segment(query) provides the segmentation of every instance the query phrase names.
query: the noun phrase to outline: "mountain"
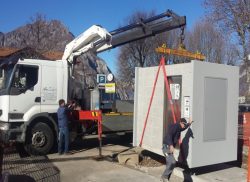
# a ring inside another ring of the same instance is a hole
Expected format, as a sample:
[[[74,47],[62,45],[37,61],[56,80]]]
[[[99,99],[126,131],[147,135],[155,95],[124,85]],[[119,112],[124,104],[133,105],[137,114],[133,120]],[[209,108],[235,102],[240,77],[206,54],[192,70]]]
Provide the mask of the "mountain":
[[[40,20],[40,21],[25,25],[5,34],[1,33],[0,34],[0,46],[4,47],[21,48],[30,47],[40,51],[64,51],[64,49],[67,43],[74,39],[73,35],[60,21],[56,20],[47,21],[43,20]]]

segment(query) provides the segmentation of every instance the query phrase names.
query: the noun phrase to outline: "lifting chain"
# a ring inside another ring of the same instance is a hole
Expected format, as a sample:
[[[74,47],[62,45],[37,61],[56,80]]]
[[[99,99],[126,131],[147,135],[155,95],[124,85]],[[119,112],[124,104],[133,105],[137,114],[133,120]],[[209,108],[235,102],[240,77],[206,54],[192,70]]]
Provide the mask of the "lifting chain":
[[[181,31],[179,39],[179,48],[181,49],[185,49],[184,41],[185,37],[184,32],[185,34],[184,30],[185,28],[183,25],[181,28]]]

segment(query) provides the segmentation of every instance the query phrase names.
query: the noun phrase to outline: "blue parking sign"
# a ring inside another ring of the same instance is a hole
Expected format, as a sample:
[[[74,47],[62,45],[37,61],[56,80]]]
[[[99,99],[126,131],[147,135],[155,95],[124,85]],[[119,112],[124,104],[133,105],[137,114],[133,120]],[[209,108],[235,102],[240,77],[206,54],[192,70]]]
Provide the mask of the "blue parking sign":
[[[106,82],[106,75],[104,74],[97,74],[97,83],[105,84]]]

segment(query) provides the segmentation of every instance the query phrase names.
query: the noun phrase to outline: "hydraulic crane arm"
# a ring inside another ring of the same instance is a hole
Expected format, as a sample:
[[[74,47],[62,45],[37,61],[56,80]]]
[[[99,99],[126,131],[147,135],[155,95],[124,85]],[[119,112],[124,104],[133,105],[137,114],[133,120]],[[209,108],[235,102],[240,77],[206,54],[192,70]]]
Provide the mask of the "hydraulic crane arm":
[[[97,53],[104,51],[123,45],[127,43],[146,38],[147,37],[153,36],[160,33],[182,27],[186,25],[186,16],[180,16],[176,14],[171,10],[167,10],[166,12],[147,19],[141,19],[140,21],[130,25],[117,29],[113,31],[109,32],[103,28],[95,25],[91,27],[67,45],[64,53],[63,58],[67,60],[72,64],[74,57],[81,55],[90,50],[91,50]]]
[[[91,27],[81,34],[68,44],[66,46],[62,59],[64,60],[68,60],[68,62],[72,63],[74,58],[74,57],[79,56],[90,50],[96,50],[104,45],[109,46],[110,46],[111,36],[109,32],[105,29],[99,26],[95,25],[91,26]]]

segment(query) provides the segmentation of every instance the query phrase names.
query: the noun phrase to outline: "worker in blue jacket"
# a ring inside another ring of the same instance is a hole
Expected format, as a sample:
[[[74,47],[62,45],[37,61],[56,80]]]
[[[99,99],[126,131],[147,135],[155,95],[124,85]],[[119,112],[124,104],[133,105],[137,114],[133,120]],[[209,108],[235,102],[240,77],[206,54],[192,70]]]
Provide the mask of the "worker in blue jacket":
[[[59,132],[58,141],[58,151],[59,155],[63,154],[70,154],[68,153],[69,145],[69,126],[68,116],[70,109],[71,106],[66,107],[65,102],[62,98],[60,101],[59,99],[59,107],[57,111],[58,121]],[[64,142],[64,148],[62,145]]]
[[[162,178],[163,182],[168,181],[171,175],[176,164],[176,161],[173,154],[174,152],[175,147],[178,142],[180,138],[181,132],[185,130],[191,125],[193,121],[190,120],[189,123],[187,122],[185,118],[181,118],[179,122],[175,123],[169,125],[167,133],[163,140],[163,147],[162,149],[164,154],[166,158],[166,168],[162,176]]]

